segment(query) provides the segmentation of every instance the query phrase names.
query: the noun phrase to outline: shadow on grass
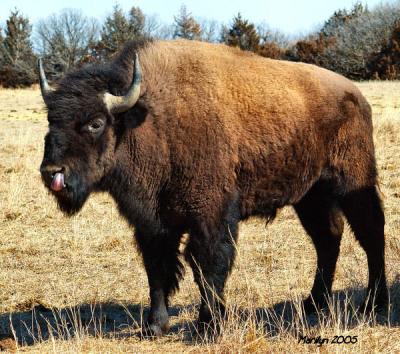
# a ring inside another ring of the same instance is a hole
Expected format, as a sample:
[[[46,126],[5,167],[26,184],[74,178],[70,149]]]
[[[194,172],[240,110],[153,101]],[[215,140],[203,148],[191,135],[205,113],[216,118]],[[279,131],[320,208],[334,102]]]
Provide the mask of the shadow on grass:
[[[67,340],[82,335],[86,335],[116,338],[124,338],[140,334],[140,327],[147,315],[149,308],[137,304],[125,306],[113,303],[104,303],[95,305],[83,304],[72,307],[59,309],[49,309],[42,305],[35,306],[32,310],[19,312],[0,314],[0,349],[9,349],[10,341],[17,341],[18,345],[32,345],[39,341],[51,338]],[[291,333],[296,336],[307,330],[339,321],[343,328],[352,328],[369,316],[356,313],[355,307],[350,304],[360,304],[365,294],[365,289],[347,289],[333,293],[332,306],[316,315],[303,315],[298,302],[290,301],[278,303],[269,308],[257,308],[255,311],[241,308],[232,308],[230,312],[240,321],[246,321],[253,318],[257,324],[263,327],[267,336],[274,336],[283,331]],[[371,325],[389,325],[394,328],[400,326],[400,277],[390,286],[391,306],[389,313],[376,315],[371,321]],[[186,321],[181,321],[171,327],[170,333],[183,333],[183,341],[189,344],[197,342],[193,336],[193,324]],[[196,309],[195,305],[169,307],[169,316],[179,316],[183,312],[192,312]],[[342,316],[345,312],[348,316]]]
[[[20,346],[32,345],[38,342],[51,338],[67,340],[79,336],[88,335],[105,337],[120,338],[139,335],[141,326],[148,314],[149,308],[138,304],[126,305],[128,306],[110,302],[111,303],[93,304],[80,304],[76,306],[63,308],[48,308],[41,304],[34,306],[30,311],[25,311],[0,314],[0,351],[2,348],[2,341],[10,339],[16,340]],[[193,305],[178,307],[170,307],[169,312],[170,316],[178,316],[182,311],[189,310],[195,306]],[[184,323],[171,327],[172,332],[182,331],[185,324]]]
[[[272,336],[279,335],[282,331],[289,332],[296,337],[308,330],[332,326],[336,328],[350,329],[362,324],[368,324],[372,326],[383,325],[381,326],[400,327],[400,277],[393,282],[389,289],[390,299],[390,306],[382,310],[375,313],[369,313],[363,312],[359,308],[366,295],[366,288],[350,288],[343,290],[335,291],[329,301],[329,305],[316,313],[306,315],[300,301],[296,302],[292,301],[286,301],[275,304],[272,308],[256,308],[256,314],[257,322],[263,325],[265,332]]]

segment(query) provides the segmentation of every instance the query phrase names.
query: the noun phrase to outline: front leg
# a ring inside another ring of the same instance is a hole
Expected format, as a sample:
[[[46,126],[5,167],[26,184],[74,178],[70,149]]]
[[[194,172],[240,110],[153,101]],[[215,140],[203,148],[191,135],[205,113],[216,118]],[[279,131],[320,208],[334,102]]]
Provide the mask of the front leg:
[[[186,259],[190,264],[201,295],[201,303],[198,322],[200,327],[200,332],[212,330],[210,334],[214,334],[218,333],[220,320],[225,318],[224,289],[226,281],[233,265],[236,253],[236,243],[238,231],[239,213],[234,204],[228,210],[227,214],[220,224],[216,226],[203,222],[199,222],[198,227],[191,230],[189,242],[186,251]]]
[[[142,253],[144,263],[147,274],[150,291],[150,312],[143,330],[145,336],[158,337],[166,333],[169,328],[168,299],[171,294],[178,289],[179,283],[183,273],[183,267],[179,259],[179,247],[181,235],[172,233],[161,233],[156,235],[143,232],[137,231],[136,236],[140,252]]]

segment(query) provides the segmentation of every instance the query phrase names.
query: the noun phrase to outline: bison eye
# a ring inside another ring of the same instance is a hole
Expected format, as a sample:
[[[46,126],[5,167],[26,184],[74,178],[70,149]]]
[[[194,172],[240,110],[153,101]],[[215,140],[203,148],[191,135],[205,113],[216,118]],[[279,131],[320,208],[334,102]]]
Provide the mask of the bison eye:
[[[86,125],[88,131],[93,134],[97,134],[101,133],[104,128],[104,121],[101,119],[95,119],[90,122]]]

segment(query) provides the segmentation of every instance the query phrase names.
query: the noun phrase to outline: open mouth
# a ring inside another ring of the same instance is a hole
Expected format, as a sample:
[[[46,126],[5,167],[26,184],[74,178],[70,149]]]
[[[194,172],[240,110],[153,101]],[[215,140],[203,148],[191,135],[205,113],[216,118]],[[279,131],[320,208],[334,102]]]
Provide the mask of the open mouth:
[[[58,192],[62,190],[67,187],[64,180],[64,173],[62,172],[58,172],[54,174],[52,180],[50,187],[52,191]]]

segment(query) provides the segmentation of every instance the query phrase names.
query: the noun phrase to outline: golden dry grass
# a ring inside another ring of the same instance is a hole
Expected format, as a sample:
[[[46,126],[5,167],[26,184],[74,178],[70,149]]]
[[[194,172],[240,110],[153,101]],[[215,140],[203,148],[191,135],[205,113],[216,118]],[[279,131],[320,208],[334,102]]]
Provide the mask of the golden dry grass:
[[[376,150],[382,191],[386,210],[387,272],[391,294],[391,307],[388,316],[371,317],[354,314],[353,308],[361,301],[367,280],[366,257],[347,227],[343,239],[334,286],[335,296],[329,311],[318,316],[304,317],[299,308],[299,299],[307,295],[311,287],[316,260],[312,245],[291,209],[284,209],[273,223],[266,228],[264,222],[256,219],[241,225],[236,266],[228,283],[226,294],[230,314],[219,338],[214,341],[200,340],[191,336],[199,295],[189,270],[180,291],[172,298],[172,333],[160,340],[140,340],[136,335],[141,319],[148,309],[147,281],[139,256],[134,247],[133,232],[119,216],[114,203],[107,195],[93,195],[80,214],[70,219],[63,217],[42,185],[38,171],[42,156],[43,140],[47,123],[43,106],[38,89],[16,90],[0,90],[0,345],[0,349],[39,352],[206,352],[219,353],[242,352],[394,352],[400,352],[400,240],[398,234],[400,225],[400,82],[376,82],[358,84],[371,103],[374,115]],[[320,346],[298,343],[299,335],[318,336],[331,338],[335,335],[358,336],[357,344],[331,344]]]

